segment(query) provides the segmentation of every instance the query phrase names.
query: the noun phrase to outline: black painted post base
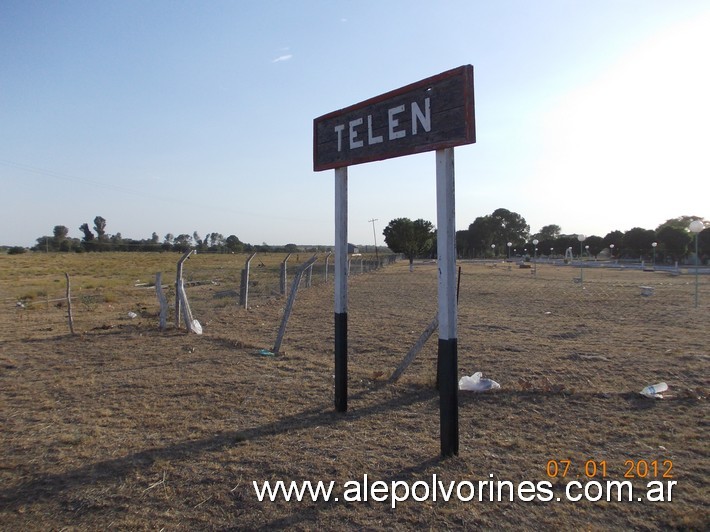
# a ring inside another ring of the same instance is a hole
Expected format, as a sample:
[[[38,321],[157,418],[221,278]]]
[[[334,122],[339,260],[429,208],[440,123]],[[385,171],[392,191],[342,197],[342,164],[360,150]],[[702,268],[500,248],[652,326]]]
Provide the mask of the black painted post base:
[[[348,393],[347,388],[348,381],[347,356],[347,313],[335,313],[335,408],[336,412],[347,412],[347,397]]]
[[[459,447],[458,402],[458,376],[457,338],[452,339],[439,339],[438,346],[438,385],[440,400],[440,419],[441,453],[443,457],[458,455]]]

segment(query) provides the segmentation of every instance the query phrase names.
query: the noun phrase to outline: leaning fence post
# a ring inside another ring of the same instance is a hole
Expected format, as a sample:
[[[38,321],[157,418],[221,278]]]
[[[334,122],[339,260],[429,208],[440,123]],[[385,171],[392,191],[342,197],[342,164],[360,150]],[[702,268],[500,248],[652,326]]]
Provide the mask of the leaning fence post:
[[[183,263],[195,250],[189,250],[182,255],[177,264],[176,280],[175,285],[176,290],[175,313],[175,324],[176,328],[180,328],[181,302],[181,298],[179,297],[180,289],[182,285]]]
[[[65,272],[66,284],[66,294],[68,313],[68,322],[71,335],[75,334],[73,323],[73,318],[71,302],[71,298],[70,279],[69,274]]]
[[[390,377],[389,382],[392,383],[397,381],[412,362],[416,356],[421,350],[424,345],[438,327],[439,321],[437,315],[429,324],[425,330],[422,333],[417,341],[412,347],[399,365]]]
[[[163,291],[162,286],[162,272],[156,272],[156,293],[159,303],[160,307],[159,320],[159,328],[163,331],[166,327],[168,308],[168,303]]]
[[[243,306],[246,310],[248,307],[248,295],[249,287],[248,289],[250,270],[250,263],[256,254],[254,253],[246,260],[245,267],[242,271],[241,275],[240,296],[240,306]]]
[[[312,266],[317,259],[315,255],[301,266],[297,270],[292,284],[290,293],[287,302],[274,346],[272,352],[278,354],[283,338],[288,320],[291,312],[302,275],[306,269]]]

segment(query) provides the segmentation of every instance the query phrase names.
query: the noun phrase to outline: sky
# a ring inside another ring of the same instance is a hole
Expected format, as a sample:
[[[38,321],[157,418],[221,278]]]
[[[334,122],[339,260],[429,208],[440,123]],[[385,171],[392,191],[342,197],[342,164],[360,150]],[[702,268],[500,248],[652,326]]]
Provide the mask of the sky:
[[[227,1],[69,1],[0,0],[0,244],[28,246],[60,224],[69,227],[71,237],[82,237],[79,226],[99,215],[107,220],[106,232],[137,239],[170,233],[232,233],[247,243],[330,245],[334,242],[334,171],[313,172],[313,118],[462,65],[473,64],[477,142],[455,148],[456,229],[465,229],[477,218],[504,207],[523,216],[534,234],[547,224],[560,225],[562,233],[604,236],[612,230],[654,229],[668,219],[690,214],[710,220],[710,4],[705,0],[610,0],[386,1],[377,0]],[[435,154],[431,152],[349,167],[348,172],[349,241],[361,245],[384,244],[382,230],[395,217],[436,221]]]

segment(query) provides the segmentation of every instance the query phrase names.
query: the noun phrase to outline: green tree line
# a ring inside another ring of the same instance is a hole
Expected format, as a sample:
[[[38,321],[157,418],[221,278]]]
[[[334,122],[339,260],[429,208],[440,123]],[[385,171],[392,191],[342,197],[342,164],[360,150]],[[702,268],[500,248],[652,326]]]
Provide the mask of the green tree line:
[[[538,256],[564,256],[567,249],[571,248],[572,256],[595,258],[604,253],[606,257],[618,259],[649,260],[653,257],[660,263],[671,263],[685,260],[695,251],[694,236],[689,230],[690,222],[701,219],[706,228],[698,234],[699,255],[705,264],[710,254],[710,224],[696,216],[683,216],[667,220],[654,230],[636,227],[624,232],[617,230],[608,233],[604,236],[585,235],[582,242],[577,234],[562,234],[560,226],[552,224],[544,226],[536,233],[531,233],[529,225],[520,214],[500,207],[488,215],[478,217],[465,229],[456,232],[456,244],[458,256],[462,258],[506,258]],[[402,253],[411,260],[417,257],[430,257],[436,254],[436,233],[430,221],[398,218],[391,221],[383,232],[387,244],[393,252]]]
[[[191,234],[166,234],[162,238],[154,231],[150,238],[140,239],[123,238],[120,232],[113,234],[107,233],[107,219],[97,215],[93,221],[93,226],[83,222],[78,228],[83,235],[82,239],[69,237],[69,228],[63,225],[54,226],[52,235],[46,235],[36,238],[36,244],[30,249],[34,251],[55,252],[98,252],[119,251],[152,252],[171,251],[184,252],[192,249],[203,252],[231,253],[252,252],[289,252],[301,250],[294,243],[283,246],[255,245],[244,243],[235,235],[225,236],[217,232],[209,232],[202,236],[196,231]],[[21,247],[9,248],[9,253],[20,253],[27,250]]]

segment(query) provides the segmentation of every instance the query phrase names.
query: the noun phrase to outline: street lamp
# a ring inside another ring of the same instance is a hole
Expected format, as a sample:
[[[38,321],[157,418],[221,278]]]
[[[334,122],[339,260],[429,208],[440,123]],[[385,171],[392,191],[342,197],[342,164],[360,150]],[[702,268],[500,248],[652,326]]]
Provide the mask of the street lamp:
[[[491,244],[492,252],[493,252],[493,256],[495,259],[495,249],[496,245],[495,244]]]
[[[536,260],[537,250],[537,246],[539,242],[537,239],[535,239],[531,242],[534,244],[534,274],[536,277]]]
[[[610,259],[614,258],[613,257],[613,250],[615,246],[613,243],[609,245],[610,249]]]
[[[653,242],[652,244],[653,252],[653,258],[652,267],[655,271],[655,262],[656,252],[657,242]]]
[[[508,261],[510,261],[510,256],[512,244],[512,242],[507,242],[508,254]]]
[[[698,308],[698,281],[699,259],[698,234],[704,229],[704,225],[702,221],[698,220],[694,220],[689,226],[689,231],[695,234],[695,259],[696,265],[695,288],[695,307]]]
[[[577,237],[580,243],[580,281],[582,284],[583,280],[583,272],[582,261],[583,249],[582,244],[586,238],[587,237],[583,234],[578,234]]]

